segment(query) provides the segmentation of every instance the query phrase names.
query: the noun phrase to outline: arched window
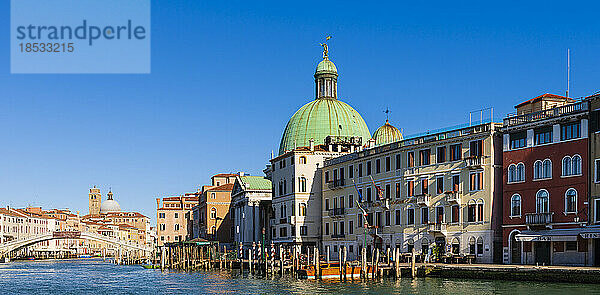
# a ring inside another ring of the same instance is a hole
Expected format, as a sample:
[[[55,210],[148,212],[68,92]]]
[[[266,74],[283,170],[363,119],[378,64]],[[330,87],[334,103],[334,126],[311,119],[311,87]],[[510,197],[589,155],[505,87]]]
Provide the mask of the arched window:
[[[581,162],[582,164],[581,157],[578,155],[574,155],[572,158],[572,175],[580,175],[582,171],[581,168]]]
[[[474,255],[476,254],[476,239],[474,237],[470,237],[469,242],[469,254]]]
[[[521,196],[518,194],[514,194],[511,198],[511,216],[515,217],[516,216],[521,216]]]
[[[412,252],[412,251],[414,248],[414,242],[412,238],[410,238],[409,240],[408,238],[407,245],[407,252]]]
[[[536,198],[536,212],[539,213],[548,213],[549,211],[549,196],[548,192],[544,189],[537,191]]]
[[[577,211],[577,192],[575,189],[571,188],[566,191],[565,196],[565,213],[576,213]]]
[[[539,179],[543,178],[543,165],[541,160],[536,160],[534,164],[534,174],[533,178],[535,179]]]
[[[519,182],[525,181],[525,165],[522,163],[518,163],[516,167],[516,181]]]
[[[550,159],[545,159],[543,162],[543,178],[552,178],[552,163]]]
[[[421,241],[421,251],[423,254],[427,254],[429,249],[429,241],[425,236]]]
[[[211,229],[211,234],[214,235],[216,234],[216,226],[212,226]]]
[[[306,162],[306,158],[305,156],[301,156],[299,159],[299,163],[302,164],[306,164],[307,160]]]
[[[306,204],[304,203],[300,203],[299,208],[299,216],[306,216]]]
[[[565,156],[562,161],[562,174],[563,176],[567,176],[572,175],[572,164],[571,157],[569,156]]]
[[[477,221],[480,222],[484,221],[484,203],[483,199],[478,199],[476,203],[477,203]]]
[[[483,239],[482,237],[478,237],[477,240],[477,254],[478,256],[482,256],[483,254],[483,247],[484,247],[483,243]]]
[[[452,254],[460,254],[460,244],[459,239],[455,237],[453,240],[451,245],[452,249]]]
[[[299,188],[300,192],[306,192],[306,178],[304,177],[299,177]]]
[[[514,164],[510,164],[508,168],[508,183],[511,183],[516,181],[516,165]]]

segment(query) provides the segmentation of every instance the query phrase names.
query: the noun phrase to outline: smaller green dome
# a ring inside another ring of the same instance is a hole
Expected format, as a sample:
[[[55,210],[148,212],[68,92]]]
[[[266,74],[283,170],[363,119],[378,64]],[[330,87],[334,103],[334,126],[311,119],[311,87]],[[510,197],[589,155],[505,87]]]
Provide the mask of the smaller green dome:
[[[375,131],[373,135],[373,139],[375,140],[376,146],[384,145],[386,144],[403,140],[403,136],[401,132],[397,128],[393,126],[386,120],[386,123],[380,127]]]
[[[337,76],[337,69],[334,63],[331,61],[326,57],[317,65],[315,76],[316,74],[327,73],[336,74]]]

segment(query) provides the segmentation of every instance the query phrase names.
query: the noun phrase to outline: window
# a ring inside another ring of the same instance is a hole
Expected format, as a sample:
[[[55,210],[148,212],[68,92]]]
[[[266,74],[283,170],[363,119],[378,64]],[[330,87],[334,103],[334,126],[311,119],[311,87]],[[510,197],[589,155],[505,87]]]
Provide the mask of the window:
[[[287,227],[281,227],[280,230],[280,237],[287,237]],[[326,224],[327,226],[329,225],[327,224]]]
[[[299,203],[299,216],[306,216],[306,209],[307,205],[305,203],[301,203],[300,205]]]
[[[326,211],[330,210],[330,205],[328,197],[326,200],[325,198],[325,209]]]
[[[216,197],[216,193],[211,193],[211,199],[215,199]]]
[[[179,224],[175,224],[174,226],[174,230],[177,231],[178,231],[180,227]]]
[[[348,176],[349,178],[353,178],[354,176],[353,177],[354,170],[353,165],[350,165],[348,169]]]
[[[161,231],[165,231],[166,229],[166,228],[165,224],[161,224],[160,223],[159,228]]]
[[[159,218],[165,218],[165,213],[159,213]]]
[[[414,180],[408,180],[407,183],[407,196],[410,197],[414,196]]]
[[[302,192],[306,192],[306,178],[304,177],[300,177],[299,180],[299,191]]]
[[[454,192],[458,192],[459,188],[460,180],[460,176],[457,174],[452,176],[452,189]]]
[[[362,177],[363,175],[363,164],[361,163],[359,163],[358,170],[358,177]]]
[[[578,155],[574,155],[572,158],[572,175],[581,175],[581,157]]]
[[[482,140],[478,140],[470,142],[470,157],[478,157],[482,156],[483,152]]]
[[[396,198],[400,198],[401,196],[401,182],[400,184],[399,182],[395,184],[395,192],[396,190],[395,194]]]
[[[385,214],[385,224],[386,226],[390,226],[391,224],[391,215],[390,211],[386,211]]]
[[[443,176],[441,176],[436,178],[436,190],[437,194],[442,194],[444,191],[444,180]]]
[[[460,206],[458,205],[453,205],[451,208],[451,222],[453,223],[457,223],[459,222],[460,210]]]
[[[349,220],[349,225],[348,232],[349,234],[353,234],[354,227],[353,224],[353,220]]]
[[[389,156],[385,158],[385,171],[387,172],[391,170],[391,160]]]
[[[566,124],[561,125],[561,140],[568,140],[578,138],[580,137],[580,125],[579,121],[574,123]]]
[[[542,172],[542,177],[545,179],[552,178],[552,163],[550,159],[545,159],[543,162],[542,167],[543,165]]]
[[[476,254],[476,239],[473,237],[472,236],[469,240],[469,254],[474,255]]]
[[[437,163],[442,163],[446,161],[446,147],[444,146],[442,146],[437,148],[436,159]]]
[[[517,194],[514,194],[511,198],[511,217],[520,217],[521,215],[521,196]]]
[[[329,227],[329,223],[325,223],[325,235],[329,235],[330,233]]]
[[[415,163],[414,162],[414,151],[413,153],[412,151],[407,153],[407,167],[409,168],[414,167]]]
[[[534,130],[534,143],[535,145],[539,145],[549,143],[553,142],[552,141],[552,126],[548,126],[546,127],[538,128]]]
[[[299,164],[306,164],[307,162],[307,160],[305,156],[301,156],[299,159]]]
[[[568,189],[565,195],[565,213],[577,213],[577,192],[576,190],[571,188],[572,189]]]
[[[372,202],[372,192],[371,187],[369,187],[366,189],[367,197],[367,202],[370,202],[368,203]]]
[[[407,211],[407,223],[408,225],[412,225],[414,224],[415,220],[414,208],[408,208]]]
[[[483,189],[483,171],[478,171],[480,172],[475,172],[470,174],[470,191],[478,191]]]
[[[549,211],[549,195],[547,191],[543,189],[539,190],[536,194],[536,212],[539,213],[548,213]]]
[[[371,175],[371,167],[372,169],[371,161],[367,161],[366,171],[366,175]]]
[[[395,166],[396,164],[395,168],[397,169],[400,169],[401,167],[401,154],[397,154],[395,158]]]
[[[568,251],[577,251],[578,249],[578,245],[577,241],[569,241],[565,242],[565,250]]]
[[[401,210],[395,210],[395,225],[401,225]]]
[[[420,165],[429,165],[430,163],[430,149],[424,149],[419,152],[419,157]]]
[[[217,211],[216,208],[212,207],[214,208],[211,208],[210,214],[210,218],[212,219],[216,219],[217,215]]]
[[[306,236],[307,234],[307,227],[306,225],[302,225],[301,227],[300,225],[300,235],[302,236]]]
[[[536,160],[534,164],[534,174],[533,178],[536,179],[541,179],[542,177],[542,161],[540,160]]]
[[[454,145],[450,145],[450,161],[454,161],[461,160],[462,158],[462,145],[460,144],[452,144]]]
[[[483,239],[482,237],[478,237],[477,240],[477,254],[478,256],[482,256],[483,254],[483,247],[484,247],[483,243]]]
[[[386,184],[385,189],[385,195],[387,199],[390,199],[391,197],[391,186],[390,184]]]
[[[522,148],[526,146],[526,131],[522,131],[524,132],[514,133],[509,135],[510,139],[510,149],[515,149]]]
[[[595,159],[594,165],[595,167],[595,182],[600,182],[600,159]]]
[[[519,182],[525,181],[525,165],[522,163],[520,163],[516,165],[516,181]]]
[[[469,203],[467,207],[468,214],[467,219],[468,222],[475,222],[476,214],[476,204],[474,203]]]
[[[381,173],[381,161],[380,159],[376,159],[376,171],[377,175],[379,173]]]
[[[426,178],[422,179],[421,184],[421,193],[424,194],[428,194],[428,180],[429,179]]]
[[[329,183],[330,181],[329,175],[329,171],[325,171],[325,183]]]
[[[177,219],[178,217],[178,213],[174,213],[174,218]]]
[[[484,207],[483,200],[479,200],[477,203],[477,221],[482,222],[484,221]]]
[[[353,206],[354,202],[353,195],[349,195],[348,198],[348,208],[353,208],[354,204]]]
[[[422,209],[421,207],[421,223],[424,224],[428,224],[428,212],[429,212],[427,207],[423,207]]]
[[[276,238],[276,228],[272,228],[272,237],[273,239]]]

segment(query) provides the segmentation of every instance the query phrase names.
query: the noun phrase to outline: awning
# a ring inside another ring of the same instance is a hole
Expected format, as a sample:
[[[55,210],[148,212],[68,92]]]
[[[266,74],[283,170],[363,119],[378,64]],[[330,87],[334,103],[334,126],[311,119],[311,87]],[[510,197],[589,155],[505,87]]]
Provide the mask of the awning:
[[[580,236],[587,239],[592,238],[600,238],[600,227],[596,226],[592,226],[588,227],[568,229],[557,229],[537,231],[524,231],[516,235],[515,239],[521,242],[540,241],[577,241],[578,236]]]

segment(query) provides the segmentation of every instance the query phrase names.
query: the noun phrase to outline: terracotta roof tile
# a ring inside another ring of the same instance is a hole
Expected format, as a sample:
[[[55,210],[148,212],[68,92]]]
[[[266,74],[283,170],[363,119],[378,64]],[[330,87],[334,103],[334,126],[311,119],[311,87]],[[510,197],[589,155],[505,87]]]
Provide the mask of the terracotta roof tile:
[[[515,107],[515,108],[528,104],[532,103],[545,98],[564,99],[566,99],[574,101],[574,99],[563,96],[552,94],[546,93],[541,95],[526,101],[521,103],[516,106]]]

